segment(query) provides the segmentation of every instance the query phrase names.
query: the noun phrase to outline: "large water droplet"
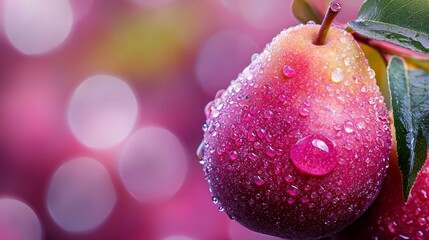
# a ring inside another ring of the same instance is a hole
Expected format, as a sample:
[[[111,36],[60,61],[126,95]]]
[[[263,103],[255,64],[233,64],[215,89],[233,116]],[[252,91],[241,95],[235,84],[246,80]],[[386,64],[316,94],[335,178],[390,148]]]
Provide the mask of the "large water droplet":
[[[215,204],[218,204],[219,202],[218,198],[217,198],[213,196],[212,198],[212,202]]]
[[[310,135],[299,140],[297,142],[290,150],[290,157],[293,164],[301,171],[310,175],[320,176],[325,175],[329,173],[333,170],[337,163],[336,159],[337,155],[335,147],[332,141],[322,135],[314,134],[315,135]]]
[[[197,153],[196,151],[197,158],[201,164],[204,164],[203,158],[204,148],[204,142],[203,140],[197,149]]]
[[[343,81],[344,78],[343,71],[341,68],[335,68],[337,69],[333,70],[331,74],[331,78],[333,82],[338,83],[342,81]]]
[[[287,77],[291,78],[295,76],[296,76],[296,72],[291,66],[287,65],[286,64],[283,68],[283,74]]]

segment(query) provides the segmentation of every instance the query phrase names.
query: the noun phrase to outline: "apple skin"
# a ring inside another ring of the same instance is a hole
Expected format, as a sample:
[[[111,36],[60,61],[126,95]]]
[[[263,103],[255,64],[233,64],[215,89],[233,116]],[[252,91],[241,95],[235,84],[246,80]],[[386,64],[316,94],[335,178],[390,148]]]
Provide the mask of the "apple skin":
[[[420,240],[429,239],[429,157],[419,173],[411,190],[409,198],[405,204],[402,194],[402,183],[400,170],[398,164],[396,150],[392,150],[390,161],[390,166],[387,172],[385,183],[379,195],[372,206],[369,209],[361,218],[341,232],[337,234],[334,238],[339,240],[368,239],[416,239]]]
[[[361,49],[350,34],[338,28],[331,28],[325,45],[317,46],[312,43],[319,29],[319,25],[309,24],[290,28],[279,34],[252,62],[225,91],[218,92],[214,101],[206,107],[207,122],[203,125],[204,139],[198,152],[215,203],[233,219],[251,230],[287,239],[320,239],[341,230],[354,221],[366,211],[378,194],[385,176],[391,144],[391,137],[386,108],[373,74]]]

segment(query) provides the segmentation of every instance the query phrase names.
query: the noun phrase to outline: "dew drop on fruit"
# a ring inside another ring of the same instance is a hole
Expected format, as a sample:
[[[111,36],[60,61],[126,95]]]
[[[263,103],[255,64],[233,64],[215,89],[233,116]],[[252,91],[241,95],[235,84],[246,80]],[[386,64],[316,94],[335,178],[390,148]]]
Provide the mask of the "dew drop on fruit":
[[[422,201],[427,201],[428,199],[428,195],[427,193],[423,188],[418,194],[419,199]]]
[[[344,61],[345,65],[348,66],[350,65],[350,58],[345,58]]]
[[[231,160],[236,160],[238,157],[238,153],[235,151],[231,151],[229,155]]]
[[[293,185],[291,186],[287,189],[287,193],[292,197],[294,197],[298,195],[300,191],[299,192],[299,188]]]
[[[296,72],[291,66],[287,65],[286,64],[283,68],[283,74],[287,77],[291,78],[296,76]]]
[[[425,226],[427,222],[427,221],[424,217],[420,217],[418,220],[418,224],[421,226]]]
[[[291,147],[290,154],[290,158],[293,164],[301,171],[310,175],[320,176],[325,175],[329,173],[333,170],[336,165],[336,150],[334,145],[332,141],[322,135],[314,134],[305,137],[297,141],[295,145]]]
[[[254,179],[254,183],[258,186],[262,186],[265,182],[260,176],[255,176]]]
[[[213,196],[212,198],[212,202],[215,204],[218,204],[219,202],[218,198],[217,198]]]
[[[205,132],[208,130],[208,125],[206,123],[202,125],[202,129],[204,133]]]
[[[274,113],[270,110],[266,110],[265,109],[264,114],[268,119],[272,119],[274,117]]]
[[[251,60],[252,62],[256,60],[259,56],[259,54],[258,53],[254,53],[253,55],[252,53]]]
[[[204,164],[203,158],[204,146],[204,141],[202,142],[201,143],[197,149],[196,156],[197,154],[197,158],[201,164]]]
[[[397,232],[396,231],[397,224],[394,220],[393,222],[388,223],[387,227],[389,232],[393,234]]]
[[[343,71],[341,68],[335,68],[337,69],[333,70],[331,74],[331,78],[333,82],[338,83],[342,81],[343,81],[344,78]]]
[[[354,130],[354,124],[350,121],[346,121],[344,125],[344,129],[346,133],[352,133]]]
[[[286,182],[291,183],[296,179],[291,175],[289,174],[285,176],[285,178]]]
[[[212,107],[211,111],[211,115],[213,118],[217,118],[220,114],[220,111],[215,108]]]
[[[374,70],[369,67],[368,70],[369,75],[371,79],[375,78],[376,74]]]
[[[272,146],[268,145],[266,148],[266,152],[267,156],[271,157],[271,158],[276,156],[276,152],[273,148]]]
[[[306,117],[310,115],[310,113],[309,109],[305,107],[301,107],[299,110],[299,114],[302,116]]]

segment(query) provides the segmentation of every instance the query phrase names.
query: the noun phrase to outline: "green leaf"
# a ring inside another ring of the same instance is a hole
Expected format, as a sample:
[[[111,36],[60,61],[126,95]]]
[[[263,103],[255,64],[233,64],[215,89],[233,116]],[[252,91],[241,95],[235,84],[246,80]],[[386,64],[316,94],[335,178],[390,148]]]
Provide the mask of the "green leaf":
[[[357,20],[349,22],[349,26],[357,32],[369,38],[388,41],[403,47],[422,52],[429,53],[429,17],[429,5],[427,0],[366,0],[361,7],[358,16]]]
[[[398,157],[398,162],[402,175],[404,200],[407,200],[410,191],[415,181],[416,177],[426,160],[428,145],[428,135],[429,105],[429,74],[423,70],[407,71],[403,60],[396,57],[392,57],[388,66],[388,77],[392,103],[394,121],[394,125],[396,132],[397,149]]]
[[[324,1],[316,0],[294,0],[292,4],[292,11],[296,19],[303,23],[307,23],[309,21],[313,21],[319,24],[321,23],[323,18],[325,9],[326,9],[329,4],[330,0],[322,0]]]

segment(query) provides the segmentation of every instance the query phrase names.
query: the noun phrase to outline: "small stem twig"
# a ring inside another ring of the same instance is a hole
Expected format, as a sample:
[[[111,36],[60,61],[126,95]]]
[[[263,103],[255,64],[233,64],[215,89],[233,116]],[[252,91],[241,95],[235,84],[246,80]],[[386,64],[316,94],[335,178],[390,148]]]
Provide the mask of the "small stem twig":
[[[314,42],[315,45],[324,45],[330,28],[330,26],[341,9],[341,4],[336,1],[332,1],[334,2],[331,2],[325,15],[316,39]]]

